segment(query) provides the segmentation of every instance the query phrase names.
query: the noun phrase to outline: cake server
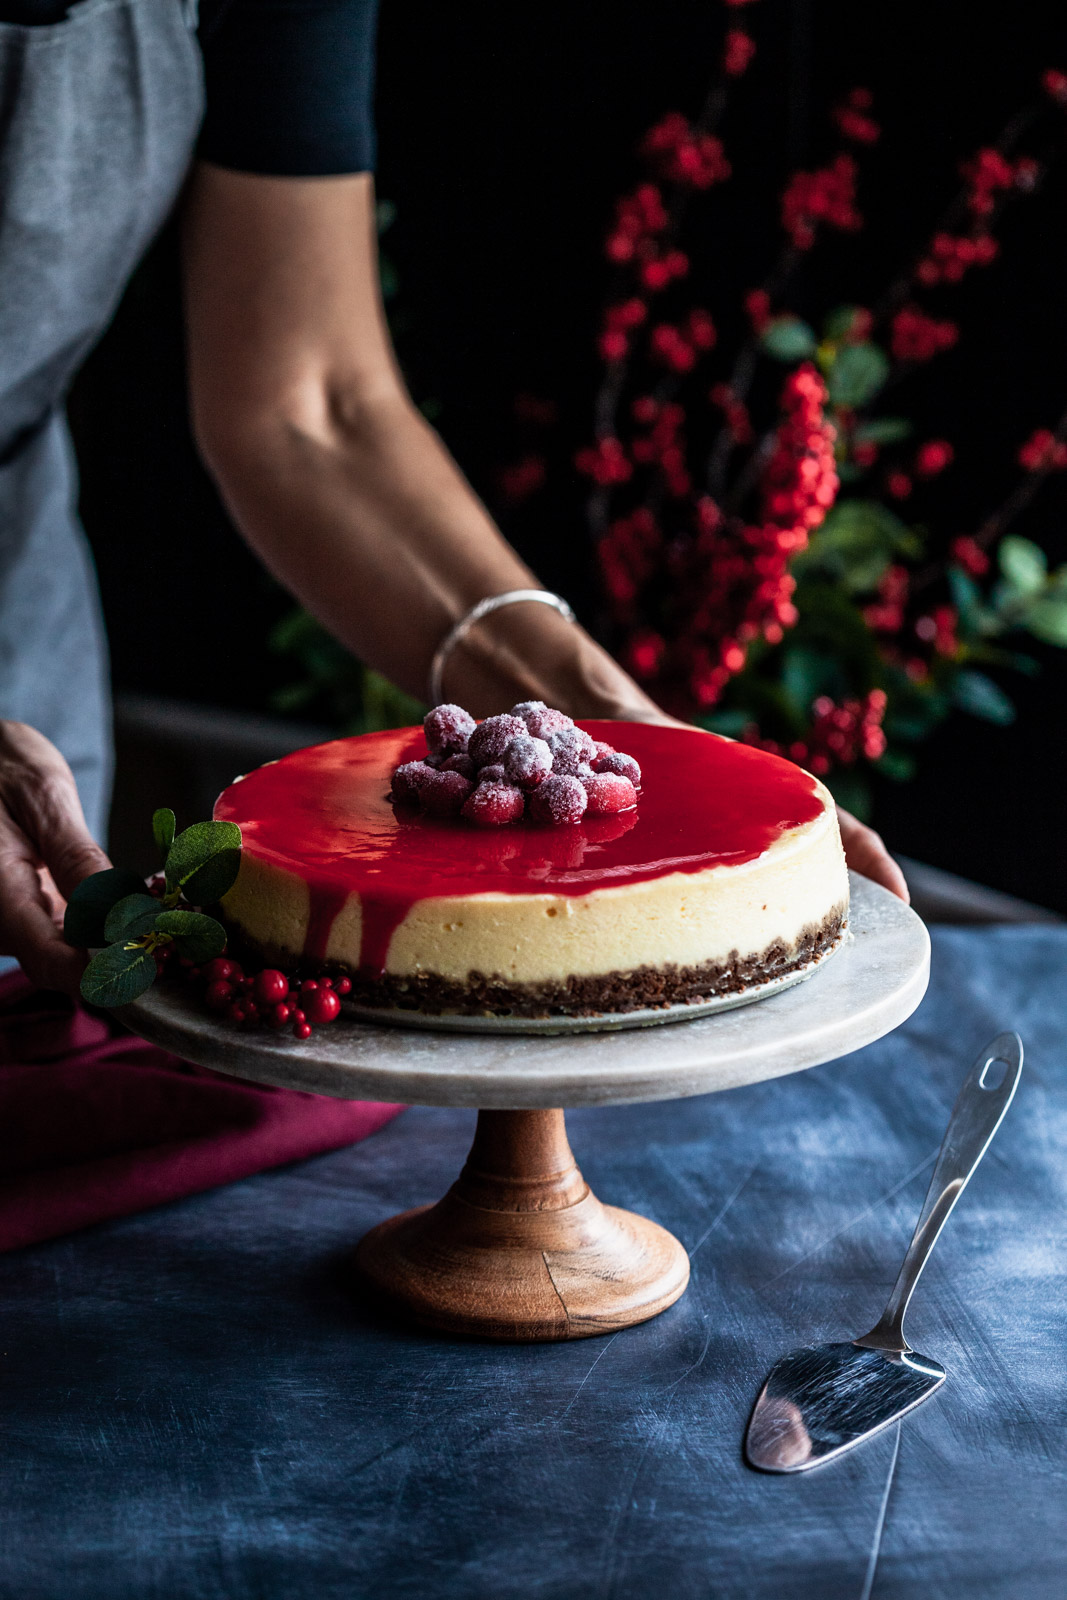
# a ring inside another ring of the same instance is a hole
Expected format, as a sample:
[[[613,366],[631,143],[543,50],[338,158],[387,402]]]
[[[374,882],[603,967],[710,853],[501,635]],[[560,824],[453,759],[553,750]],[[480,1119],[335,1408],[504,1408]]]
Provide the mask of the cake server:
[[[937,1239],[956,1202],[985,1153],[1012,1100],[1022,1068],[1023,1048],[1018,1034],[999,1034],[977,1058],[957,1097],[917,1226],[882,1317],[871,1331],[849,1342],[829,1343],[797,1349],[775,1363],[758,1398],[748,1426],[744,1450],[749,1463],[760,1470],[783,1473],[805,1471],[839,1456],[919,1405],[939,1388],[947,1375],[940,1363],[911,1349],[903,1334],[903,1322],[914,1288]]]

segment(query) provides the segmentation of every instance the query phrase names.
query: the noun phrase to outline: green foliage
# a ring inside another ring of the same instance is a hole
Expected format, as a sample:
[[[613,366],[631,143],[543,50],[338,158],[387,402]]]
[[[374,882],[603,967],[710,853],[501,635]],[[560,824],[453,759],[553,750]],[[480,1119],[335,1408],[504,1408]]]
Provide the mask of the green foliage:
[[[322,716],[346,735],[412,725],[421,722],[427,707],[361,663],[330,635],[304,610],[295,610],[276,627],[271,637],[271,647],[279,653],[291,657],[300,670],[301,677],[274,697],[275,710]]]
[[[1034,594],[1044,586],[1048,577],[1047,559],[1040,547],[1028,540],[1014,536],[1008,536],[1001,540],[998,550],[998,564],[1004,579],[1011,589],[1022,595]]]
[[[822,331],[824,340],[836,343],[843,341],[851,335],[858,316],[864,315],[863,308],[846,305],[834,309],[824,319]]]
[[[970,669],[964,669],[956,675],[952,688],[953,701],[955,705],[975,716],[999,725],[1008,725],[1015,720],[1015,709],[1010,699],[996,683],[984,674]]]
[[[212,821],[193,825],[175,838],[166,858],[165,873],[168,891],[173,896],[178,890],[192,904],[213,904],[220,901],[236,879],[240,864],[241,830],[233,823]]]
[[[760,341],[763,350],[777,360],[790,364],[813,356],[817,347],[817,339],[813,329],[798,316],[782,315],[772,319],[761,332]]]
[[[857,443],[869,443],[881,446],[901,442],[909,437],[913,431],[911,424],[904,418],[880,418],[866,421],[858,425],[853,432],[853,437]]]
[[[164,859],[169,851],[174,840],[176,828],[176,820],[174,812],[168,808],[156,809],[152,819],[152,828],[155,841]]]
[[[181,955],[197,963],[208,961],[222,954],[226,946],[225,930],[215,919],[197,912],[181,909],[171,909],[158,914],[155,925],[158,932],[172,939]]]
[[[854,408],[868,404],[884,385],[889,372],[889,362],[883,351],[871,342],[840,346],[835,352],[825,375],[832,404]]]
[[[128,895],[144,893],[144,883],[137,873],[125,869],[113,867],[89,876],[76,886],[68,901],[64,921],[64,938],[69,944],[82,949],[94,948],[105,943],[105,923],[111,908]]]
[[[226,931],[214,918],[189,908],[189,904],[214,904],[232,885],[239,869],[241,834],[236,824],[215,821],[197,824],[174,837],[174,814],[165,808],[154,813],[153,829],[158,843],[167,842],[165,866],[166,892],[161,901],[148,893],[137,874],[114,868],[88,877],[71,895],[63,928],[67,941],[81,948],[101,947],[89,962],[81,980],[81,994],[91,1004],[109,1007],[126,1005],[148,989],[156,974],[155,950],[172,943],[181,955],[200,963],[222,954],[226,946]]]
[[[91,1004],[106,1007],[116,1007],[131,1003],[150,987],[156,976],[155,956],[146,946],[136,945],[112,944],[97,953],[89,962],[82,977],[80,988],[83,998]]]
[[[865,594],[873,591],[887,567],[896,559],[913,559],[922,553],[922,541],[899,517],[876,501],[850,499],[837,502],[811,538],[807,549],[794,560],[793,571],[798,577],[809,572],[818,572],[834,578],[851,594]]]
[[[103,930],[105,943],[110,944],[120,941],[129,942],[149,933],[155,925],[160,912],[160,901],[142,891],[126,896],[117,902],[108,913]]]

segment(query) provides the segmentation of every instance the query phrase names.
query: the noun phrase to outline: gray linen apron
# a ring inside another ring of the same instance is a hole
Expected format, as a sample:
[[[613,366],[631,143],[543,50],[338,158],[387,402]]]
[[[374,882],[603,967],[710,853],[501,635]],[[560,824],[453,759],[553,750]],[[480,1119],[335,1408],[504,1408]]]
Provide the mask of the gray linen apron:
[[[92,561],[76,515],[77,477],[62,404],[72,376],[111,318],[132,269],[171,209],[188,167],[204,104],[194,0],[83,0],[59,23],[41,26],[0,24],[0,717],[29,722],[53,741],[72,765],[91,831],[104,840],[112,765],[107,653]]]

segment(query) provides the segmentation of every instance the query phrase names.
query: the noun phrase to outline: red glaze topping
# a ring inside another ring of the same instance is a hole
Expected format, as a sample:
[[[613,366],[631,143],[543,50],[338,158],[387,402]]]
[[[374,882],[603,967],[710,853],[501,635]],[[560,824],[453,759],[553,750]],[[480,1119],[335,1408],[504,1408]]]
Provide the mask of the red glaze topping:
[[[392,773],[399,764],[426,755],[423,729],[393,730],[306,748],[258,770],[226,789],[215,804],[214,817],[240,824],[246,851],[306,879],[311,891],[311,913],[305,955],[321,962],[334,920],[352,893],[360,894],[363,910],[362,968],[380,976],[393,932],[417,900],[491,892],[572,894],[756,859],[786,831],[814,821],[822,809],[812,778],[787,760],[701,732],[641,723],[582,722],[591,737],[610,743],[624,729],[626,746],[641,766],[644,781],[639,807],[613,815],[591,816],[566,827],[525,825],[482,832],[459,819],[441,819],[393,807],[388,798]]]

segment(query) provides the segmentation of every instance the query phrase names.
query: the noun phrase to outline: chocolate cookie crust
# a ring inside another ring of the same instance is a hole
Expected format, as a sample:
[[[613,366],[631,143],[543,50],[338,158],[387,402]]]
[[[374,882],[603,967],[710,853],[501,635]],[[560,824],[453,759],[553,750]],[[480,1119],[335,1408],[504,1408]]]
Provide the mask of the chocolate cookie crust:
[[[351,999],[363,1006],[441,1014],[540,1017],[615,1014],[701,1002],[740,992],[787,974],[828,954],[839,942],[846,926],[847,911],[837,906],[819,926],[806,927],[792,948],[778,940],[761,953],[742,956],[734,950],[726,961],[685,968],[670,966],[568,979],[561,983],[509,984],[504,978],[472,972],[463,984],[428,973],[411,976],[389,975],[374,980],[349,971],[353,984]]]

